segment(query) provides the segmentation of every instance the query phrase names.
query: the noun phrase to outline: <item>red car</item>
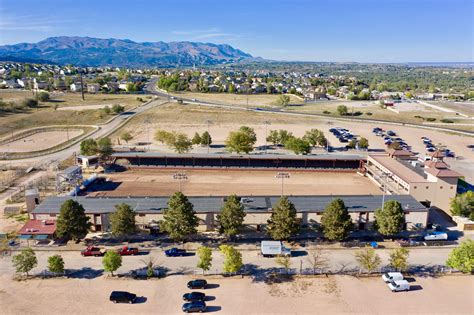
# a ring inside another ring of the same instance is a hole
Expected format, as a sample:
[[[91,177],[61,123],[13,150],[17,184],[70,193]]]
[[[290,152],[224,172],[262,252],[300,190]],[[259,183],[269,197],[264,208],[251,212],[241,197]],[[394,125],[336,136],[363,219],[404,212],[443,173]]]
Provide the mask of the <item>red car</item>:
[[[105,250],[98,247],[90,246],[85,249],[81,251],[81,255],[84,256],[102,256],[105,254]]]
[[[134,248],[126,246],[122,247],[124,248],[118,249],[118,253],[123,256],[130,255],[137,255],[139,251],[138,252],[138,248]]]

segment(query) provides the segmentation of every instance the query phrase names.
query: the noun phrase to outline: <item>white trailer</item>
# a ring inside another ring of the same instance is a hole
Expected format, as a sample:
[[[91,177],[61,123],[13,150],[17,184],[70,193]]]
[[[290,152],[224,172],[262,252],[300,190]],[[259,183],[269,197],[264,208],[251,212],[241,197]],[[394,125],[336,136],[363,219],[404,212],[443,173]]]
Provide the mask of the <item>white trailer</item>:
[[[290,257],[291,255],[291,250],[283,246],[283,244],[279,241],[262,241],[261,244],[261,252],[264,257],[268,257],[283,256]]]

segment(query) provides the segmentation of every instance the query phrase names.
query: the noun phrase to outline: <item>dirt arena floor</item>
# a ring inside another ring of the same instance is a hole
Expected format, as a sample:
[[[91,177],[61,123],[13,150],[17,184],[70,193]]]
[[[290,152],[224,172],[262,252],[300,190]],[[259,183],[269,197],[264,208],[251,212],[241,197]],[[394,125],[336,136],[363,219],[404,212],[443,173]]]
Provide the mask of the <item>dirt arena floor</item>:
[[[84,132],[81,130],[70,130],[69,132],[63,131],[48,131],[34,134],[13,142],[4,145],[0,145],[0,152],[28,152],[41,150],[50,148],[59,144],[66,141],[69,133],[69,139],[71,139],[82,134]]]
[[[264,195],[281,195],[281,179],[275,178],[276,171],[247,171],[211,170],[207,171],[185,170],[188,180],[181,182],[181,190],[185,195],[194,196],[212,195],[217,196],[234,194],[251,196]],[[284,180],[283,190],[285,195],[346,195],[381,194],[381,190],[368,179],[354,173],[322,172],[290,172],[290,178]],[[107,174],[107,178],[111,181],[90,194],[102,196],[167,196],[179,190],[179,182],[171,177],[176,171],[169,170],[135,170],[121,173]]]
[[[473,277],[467,276],[459,276],[413,279],[411,283],[412,291],[406,292],[392,293],[379,277],[358,279],[350,276],[331,276],[327,278],[298,278],[288,282],[268,284],[258,280],[234,278],[206,277],[209,284],[208,289],[202,290],[206,295],[207,313],[226,314],[387,314],[449,314],[453,315],[472,314],[474,303],[472,295]],[[185,283],[192,278],[186,276],[171,276],[157,280],[126,280],[101,276],[94,279],[50,279],[22,281],[13,281],[10,275],[2,275],[0,279],[0,308],[5,315],[16,314],[155,314],[182,314],[181,307],[183,303],[181,296],[188,291]],[[122,290],[135,293],[139,297],[136,304],[113,304],[108,300],[111,290]]]

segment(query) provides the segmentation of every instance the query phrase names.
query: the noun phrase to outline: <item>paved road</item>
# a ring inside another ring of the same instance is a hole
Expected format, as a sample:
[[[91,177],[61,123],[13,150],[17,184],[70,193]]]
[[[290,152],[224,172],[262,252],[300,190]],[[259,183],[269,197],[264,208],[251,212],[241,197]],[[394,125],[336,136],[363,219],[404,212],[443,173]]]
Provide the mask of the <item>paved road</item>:
[[[164,104],[168,100],[159,98],[137,108],[133,111],[125,112],[119,115],[114,119],[103,125],[100,125],[100,129],[90,136],[95,139],[109,135],[117,129],[127,120],[154,107]],[[56,161],[61,161],[71,156],[75,152],[79,151],[80,143],[78,143],[64,150],[47,155],[24,159],[4,161],[0,161],[0,165],[9,165],[16,166],[14,165],[32,166],[47,165]]]
[[[124,257],[122,266],[119,270],[120,274],[133,270],[139,269],[144,267],[149,258],[153,258],[158,265],[167,269],[173,273],[185,273],[200,272],[196,267],[199,258],[193,254],[186,257],[166,257],[162,249],[153,249],[143,255]],[[102,257],[82,257],[78,251],[37,251],[38,265],[32,272],[40,272],[46,269],[47,265],[47,258],[54,254],[59,254],[64,258],[66,269],[72,269],[77,270],[85,268],[89,268],[95,270],[102,270]],[[423,265],[427,267],[440,266],[445,265],[446,259],[453,248],[415,248],[410,251],[409,263],[412,265]],[[333,250],[324,250],[323,252],[329,261],[328,266],[329,270],[338,271],[342,270],[346,271],[353,270],[357,270],[358,266],[354,256],[356,249],[337,249]],[[250,270],[255,268],[264,269],[277,268],[278,266],[273,258],[265,258],[259,255],[259,250],[253,250],[251,251],[241,251],[243,258],[243,262]],[[305,268],[311,268],[308,253],[303,250],[294,252],[294,257],[291,258],[292,268],[299,270],[300,267]],[[11,262],[11,257],[4,257],[0,262],[0,274],[14,274],[14,269]],[[213,251],[212,272],[221,271],[223,263],[223,256],[217,251]],[[383,266],[388,264],[389,255],[391,250],[387,249],[377,249],[377,253],[381,256]]]

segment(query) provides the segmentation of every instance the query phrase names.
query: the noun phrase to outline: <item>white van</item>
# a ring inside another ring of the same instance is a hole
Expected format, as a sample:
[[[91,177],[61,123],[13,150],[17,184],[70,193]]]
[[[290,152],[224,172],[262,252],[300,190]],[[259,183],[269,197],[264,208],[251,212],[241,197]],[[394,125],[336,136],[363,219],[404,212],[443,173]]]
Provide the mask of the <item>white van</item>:
[[[407,291],[411,290],[410,289],[410,284],[405,280],[395,280],[388,283],[388,286],[392,292]]]
[[[385,273],[382,275],[382,279],[387,283],[393,281],[399,280],[403,280],[404,279],[403,275],[399,272],[388,272],[390,273]]]

